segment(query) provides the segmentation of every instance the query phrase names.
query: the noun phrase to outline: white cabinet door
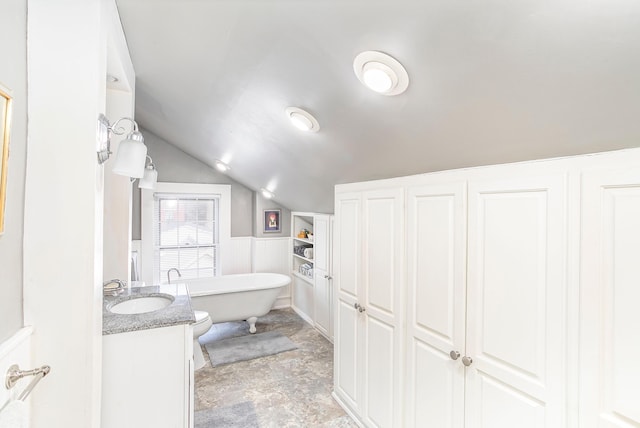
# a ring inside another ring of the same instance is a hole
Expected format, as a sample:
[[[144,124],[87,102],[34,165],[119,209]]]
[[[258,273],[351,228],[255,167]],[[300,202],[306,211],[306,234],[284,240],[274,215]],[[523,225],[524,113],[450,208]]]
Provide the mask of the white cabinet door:
[[[513,177],[503,182],[469,182],[468,212],[467,333],[466,356],[473,361],[466,369],[466,401],[465,428],[555,428],[565,426],[563,390],[564,378],[564,309],[566,273],[566,178],[564,173],[542,177],[524,178]]]
[[[331,227],[331,216],[327,215],[316,215],[314,218],[314,256],[315,260],[314,267],[314,320],[316,328],[328,337],[332,337],[332,303],[330,257]]]
[[[362,415],[366,424],[373,427],[388,428],[402,426],[401,402],[402,348],[403,339],[402,332],[403,307],[402,309],[404,221],[403,189],[391,189],[363,193],[362,211],[362,285],[362,292],[358,296],[358,302],[364,309],[359,315],[364,321],[364,354],[361,363],[365,369],[363,382],[364,394],[364,407]]]
[[[336,194],[336,218],[334,228],[334,275],[337,293],[336,323],[334,332],[335,348],[335,377],[334,382],[336,395],[367,426],[385,428],[402,426],[401,402],[402,340],[403,230],[403,189],[394,189],[381,191]]]
[[[334,335],[334,388],[338,398],[356,414],[360,414],[359,407],[361,400],[361,391],[358,385],[362,377],[361,371],[365,368],[358,361],[362,359],[364,350],[361,344],[361,326],[362,320],[355,306],[361,291],[360,283],[361,279],[361,232],[362,224],[361,220],[362,202],[360,193],[347,193],[336,195],[335,209],[336,220],[334,226],[334,279],[336,290],[336,301]]]
[[[433,185],[409,188],[407,194],[407,263],[408,267],[407,324],[407,343],[406,427],[462,428],[464,423],[464,383],[465,369],[459,360],[465,353],[466,269],[466,182],[443,185]]]
[[[581,267],[580,407],[580,428],[605,427],[609,428],[640,427],[640,204],[640,168],[588,173],[583,176]]]

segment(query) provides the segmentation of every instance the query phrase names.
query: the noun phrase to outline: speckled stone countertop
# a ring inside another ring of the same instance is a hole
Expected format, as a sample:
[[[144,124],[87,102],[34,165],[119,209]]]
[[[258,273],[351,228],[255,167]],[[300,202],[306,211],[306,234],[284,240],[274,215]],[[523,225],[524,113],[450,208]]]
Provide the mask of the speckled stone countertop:
[[[103,303],[103,335],[135,331],[155,328],[194,323],[195,318],[186,284],[167,284],[165,285],[127,288],[116,296],[104,296]],[[174,300],[167,307],[150,312],[138,314],[120,314],[112,313],[109,309],[118,303],[144,296],[157,296],[168,297]]]

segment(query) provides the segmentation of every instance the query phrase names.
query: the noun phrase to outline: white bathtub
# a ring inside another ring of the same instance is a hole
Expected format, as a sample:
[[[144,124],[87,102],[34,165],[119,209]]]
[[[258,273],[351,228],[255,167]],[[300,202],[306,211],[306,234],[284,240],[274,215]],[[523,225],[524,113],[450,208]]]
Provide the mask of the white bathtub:
[[[192,305],[194,309],[208,312],[213,323],[245,320],[249,323],[251,334],[256,332],[255,325],[257,318],[268,313],[271,309],[283,287],[287,286],[291,281],[290,276],[274,273],[255,273],[251,274],[241,274],[225,275],[213,278],[195,279],[186,281],[192,301]]]

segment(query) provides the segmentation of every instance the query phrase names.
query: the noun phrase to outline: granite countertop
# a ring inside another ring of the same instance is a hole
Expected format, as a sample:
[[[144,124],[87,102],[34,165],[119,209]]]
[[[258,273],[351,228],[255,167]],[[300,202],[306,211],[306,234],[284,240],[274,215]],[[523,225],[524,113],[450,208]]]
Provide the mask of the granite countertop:
[[[190,298],[186,285],[182,284],[168,284],[164,285],[126,288],[116,296],[104,296],[103,303],[103,335],[105,335],[185,324],[193,324],[195,320]],[[160,296],[167,297],[173,300],[167,307],[150,312],[138,314],[120,314],[112,313],[109,309],[118,303],[141,296]]]

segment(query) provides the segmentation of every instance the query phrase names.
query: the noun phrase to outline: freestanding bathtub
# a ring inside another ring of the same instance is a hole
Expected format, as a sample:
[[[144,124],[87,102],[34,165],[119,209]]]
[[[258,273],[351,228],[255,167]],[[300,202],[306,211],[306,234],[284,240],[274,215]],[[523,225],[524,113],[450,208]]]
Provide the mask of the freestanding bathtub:
[[[251,334],[256,332],[255,324],[258,317],[263,316],[270,311],[282,289],[291,282],[291,278],[286,275],[274,273],[254,273],[250,274],[241,274],[225,275],[213,278],[195,279],[186,281],[192,301],[192,305],[194,309],[208,312],[213,323],[245,320],[249,323]]]

